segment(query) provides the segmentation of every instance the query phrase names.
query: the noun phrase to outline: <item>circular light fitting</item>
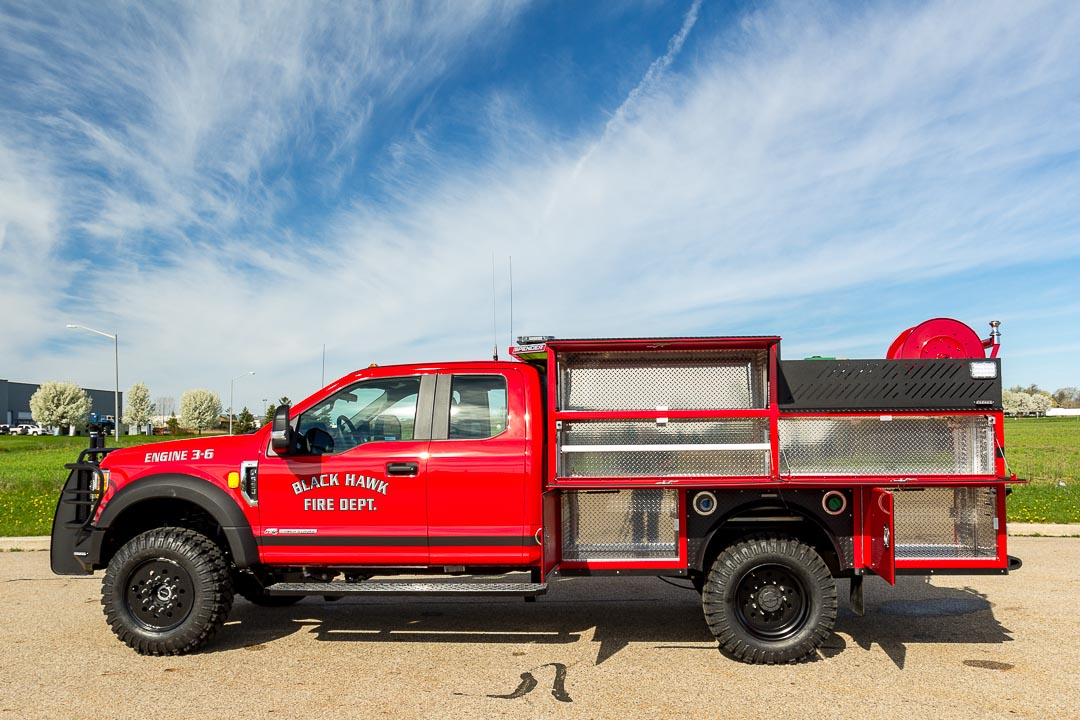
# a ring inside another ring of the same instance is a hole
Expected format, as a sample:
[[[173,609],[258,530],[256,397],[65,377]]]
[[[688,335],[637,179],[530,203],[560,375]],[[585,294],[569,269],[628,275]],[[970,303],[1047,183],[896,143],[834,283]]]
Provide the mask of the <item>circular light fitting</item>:
[[[699,493],[694,497],[693,504],[693,508],[699,515],[704,516],[710,515],[716,511],[718,505],[716,497],[711,491],[704,491]]]
[[[842,492],[834,490],[824,494],[822,501],[822,505],[825,512],[830,515],[839,515],[845,511],[847,507],[847,498]]]

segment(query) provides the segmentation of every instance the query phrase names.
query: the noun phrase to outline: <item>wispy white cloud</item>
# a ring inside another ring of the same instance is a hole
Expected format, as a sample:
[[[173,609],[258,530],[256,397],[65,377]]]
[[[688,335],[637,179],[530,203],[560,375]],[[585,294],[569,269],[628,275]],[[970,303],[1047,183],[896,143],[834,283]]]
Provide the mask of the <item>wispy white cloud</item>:
[[[565,335],[780,333],[800,352],[831,352],[804,340],[818,338],[848,356],[880,355],[895,334],[924,315],[981,313],[1003,268],[1038,262],[1077,262],[1075,204],[1080,188],[1080,59],[1070,43],[1080,30],[1080,13],[1069,3],[876,5],[854,11],[798,4],[756,6],[720,35],[704,36],[693,4],[670,42],[616,110],[598,118],[589,134],[568,138],[545,129],[528,106],[502,87],[472,107],[485,146],[472,155],[451,154],[420,122],[394,136],[390,152],[370,169],[388,203],[357,191],[310,228],[285,227],[273,220],[286,202],[316,183],[342,184],[344,167],[366,164],[363,140],[403,94],[419,98],[464,52],[508,34],[514,9],[448,4],[437,14],[341,9],[350,19],[312,20],[294,5],[203,10],[141,48],[138,70],[101,70],[145,100],[130,121],[106,124],[75,112],[61,118],[82,141],[85,160],[108,171],[97,208],[86,212],[86,227],[105,237],[151,228],[164,236],[179,228],[177,241],[145,251],[137,246],[86,278],[95,298],[120,286],[127,301],[90,302],[87,312],[108,311],[128,350],[128,374],[169,395],[253,367],[261,372],[244,397],[301,395],[315,388],[323,342],[335,374],[373,362],[484,356],[491,343],[490,253],[514,256],[515,329]],[[41,350],[26,357],[39,374],[58,375],[70,361]],[[84,355],[88,378],[107,385],[108,365]],[[275,164],[309,162],[310,173],[273,178]],[[312,144],[327,158],[326,168],[310,157]],[[424,52],[402,57],[405,40]],[[507,334],[504,296],[499,324]]]
[[[5,340],[3,344],[14,356],[18,349],[35,347],[53,334],[48,320],[57,318],[56,300],[63,295],[65,285],[56,278],[72,268],[72,264],[63,260],[58,253],[58,232],[63,219],[60,201],[59,184],[50,172],[48,159],[35,152],[10,146],[0,136],[0,286],[3,290],[2,312]],[[0,363],[0,373],[6,373],[9,363]]]
[[[116,239],[144,232],[177,236],[193,229],[229,229],[242,221],[268,227],[296,188],[283,178],[298,166],[311,165],[319,183],[327,166],[346,169],[365,160],[355,153],[374,112],[392,112],[460,61],[468,44],[504,28],[515,17],[517,3],[373,4],[324,6],[321,13],[304,4],[277,2],[228,2],[174,6],[83,6],[46,8],[33,21],[9,11],[3,19],[13,27],[11,50],[22,57],[26,77],[17,83],[21,96],[48,96],[48,107],[65,109],[48,118],[59,130],[53,152],[68,158],[69,171],[97,171],[99,183],[82,176],[83,227],[98,237]],[[25,122],[38,123],[38,116],[24,116]]]

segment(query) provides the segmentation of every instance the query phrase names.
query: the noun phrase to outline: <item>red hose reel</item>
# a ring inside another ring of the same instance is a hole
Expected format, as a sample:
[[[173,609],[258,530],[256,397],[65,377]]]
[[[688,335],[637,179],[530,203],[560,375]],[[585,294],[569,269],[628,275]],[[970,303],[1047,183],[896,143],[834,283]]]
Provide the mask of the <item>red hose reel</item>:
[[[987,356],[985,350],[990,347],[989,357],[996,358],[999,348],[999,321],[990,321],[991,330],[990,337],[984,340],[971,328],[958,320],[947,318],[935,318],[923,322],[902,332],[890,346],[887,355],[888,359],[982,358]]]

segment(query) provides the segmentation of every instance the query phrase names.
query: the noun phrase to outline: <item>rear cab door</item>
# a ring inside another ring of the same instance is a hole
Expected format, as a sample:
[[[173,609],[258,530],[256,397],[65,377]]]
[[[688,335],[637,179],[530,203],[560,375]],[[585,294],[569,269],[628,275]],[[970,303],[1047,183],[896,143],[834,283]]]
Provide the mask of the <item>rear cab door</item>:
[[[541,424],[538,412],[530,421],[530,401],[540,386],[530,383],[529,369],[509,363],[480,363],[445,369],[437,379],[433,425],[427,465],[430,560],[432,564],[457,565],[510,565],[539,563],[540,497],[541,470],[535,461],[541,454],[529,423]]]

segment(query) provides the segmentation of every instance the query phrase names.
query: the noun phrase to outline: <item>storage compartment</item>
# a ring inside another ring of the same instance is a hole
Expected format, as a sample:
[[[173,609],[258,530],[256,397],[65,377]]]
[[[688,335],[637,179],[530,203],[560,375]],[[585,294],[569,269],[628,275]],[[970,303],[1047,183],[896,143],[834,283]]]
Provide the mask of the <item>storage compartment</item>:
[[[868,417],[837,416],[833,417],[781,418],[779,424],[781,475],[805,475],[992,475],[994,471],[994,440],[992,417],[979,415],[935,416],[883,416]]]
[[[667,421],[643,420],[563,421],[558,424],[559,462],[558,474],[563,477],[692,476],[732,476],[767,475],[769,471],[768,421],[764,418],[740,418],[736,419],[680,419]]]
[[[558,410],[578,411],[739,409],[760,409],[766,406],[767,350],[687,350],[683,351],[631,352],[577,352],[560,354],[558,358],[559,385]]]
[[[639,490],[608,490],[564,491],[562,495],[562,561],[567,562],[599,560],[679,560],[678,533],[678,495],[674,489],[644,489]]]
[[[994,559],[998,553],[997,489],[991,487],[965,487],[961,488],[931,488],[894,492],[895,556],[897,560],[935,560]]]

